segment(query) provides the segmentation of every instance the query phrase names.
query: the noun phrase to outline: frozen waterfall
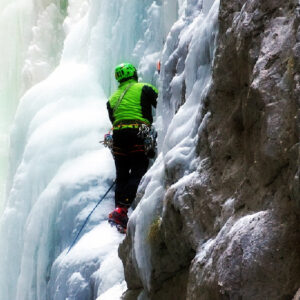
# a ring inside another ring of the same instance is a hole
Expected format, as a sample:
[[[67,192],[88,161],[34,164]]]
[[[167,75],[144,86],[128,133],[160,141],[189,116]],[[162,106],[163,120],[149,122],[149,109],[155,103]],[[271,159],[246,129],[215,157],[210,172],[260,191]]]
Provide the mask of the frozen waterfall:
[[[201,104],[195,94],[208,88],[216,29],[217,1],[210,11],[213,0],[200,1],[188,0],[173,1],[135,0],[126,1],[112,0],[93,0],[45,1],[17,0],[9,2],[3,0],[0,7],[1,18],[10,24],[17,16],[21,21],[19,28],[13,28],[16,38],[5,49],[15,49],[18,43],[23,46],[13,56],[18,59],[16,64],[5,65],[4,59],[0,63],[15,76],[7,79],[1,72],[1,78],[6,85],[1,86],[1,114],[5,115],[8,99],[16,100],[23,94],[17,109],[11,133],[9,191],[4,211],[0,220],[0,298],[13,300],[118,299],[126,289],[122,265],[117,253],[117,247],[124,237],[106,223],[107,213],[113,209],[114,202],[112,193],[102,202],[92,217],[74,248],[66,255],[67,250],[88,214],[109,187],[115,176],[113,160],[109,151],[98,143],[110,128],[106,107],[107,96],[117,87],[112,72],[114,66],[123,61],[129,61],[138,66],[140,79],[158,86],[162,91],[167,80],[161,81],[155,69],[157,61],[161,58],[163,65],[161,77],[172,62],[172,55],[176,55],[176,39],[180,42],[179,48],[190,42],[192,50],[186,59],[185,70],[170,82],[170,88],[176,97],[177,84],[181,84],[185,76],[187,99],[186,103],[180,110],[178,100],[167,106],[160,95],[156,125],[160,134],[159,147],[160,155],[147,176],[153,178],[153,183],[149,184],[144,198],[132,217],[136,222],[143,217],[142,207],[153,195],[158,194],[160,199],[163,190],[160,179],[165,164],[170,168],[176,163],[186,164],[188,174],[193,172],[195,132],[188,133],[193,123],[199,121],[198,111]],[[139,226],[136,251],[140,253],[140,267],[147,271],[147,254],[142,246],[144,226]],[[7,140],[8,119],[5,125],[0,124],[0,141]],[[5,41],[9,33],[1,30],[0,39]],[[185,126],[184,116],[192,112],[192,116]],[[173,127],[178,127],[179,131],[175,133]],[[8,153],[0,153],[3,158]],[[200,58],[195,57],[202,51]],[[144,278],[147,285],[147,273]]]

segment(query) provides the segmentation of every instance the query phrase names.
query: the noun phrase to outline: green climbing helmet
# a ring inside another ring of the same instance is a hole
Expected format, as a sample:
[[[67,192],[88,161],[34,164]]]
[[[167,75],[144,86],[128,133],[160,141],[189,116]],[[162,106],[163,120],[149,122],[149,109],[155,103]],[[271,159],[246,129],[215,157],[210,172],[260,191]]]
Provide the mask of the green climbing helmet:
[[[118,82],[121,82],[127,80],[131,78],[137,77],[137,70],[132,64],[128,63],[123,63],[115,67],[115,77]]]

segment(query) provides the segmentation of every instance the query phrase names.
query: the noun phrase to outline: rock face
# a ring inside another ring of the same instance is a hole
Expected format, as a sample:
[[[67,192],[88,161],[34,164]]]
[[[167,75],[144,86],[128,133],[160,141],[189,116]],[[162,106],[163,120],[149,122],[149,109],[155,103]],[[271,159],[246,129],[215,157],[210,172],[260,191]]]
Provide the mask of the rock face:
[[[123,299],[151,299],[206,300],[229,299],[257,300],[274,299],[293,299],[300,286],[300,142],[300,4],[295,0],[233,0],[227,1],[223,0],[220,5],[219,18],[219,32],[213,67],[213,83],[205,99],[205,112],[209,112],[209,118],[199,135],[196,151],[199,161],[196,173],[183,187],[171,184],[180,179],[171,172],[165,172],[166,187],[161,212],[161,217],[155,225],[155,236],[149,243],[151,258],[151,282],[145,287],[140,271],[137,267],[134,247],[135,225],[130,223],[129,233],[119,250],[125,269],[125,276],[130,290]],[[166,71],[165,76],[173,77],[171,73]],[[184,95],[185,85],[181,86]]]

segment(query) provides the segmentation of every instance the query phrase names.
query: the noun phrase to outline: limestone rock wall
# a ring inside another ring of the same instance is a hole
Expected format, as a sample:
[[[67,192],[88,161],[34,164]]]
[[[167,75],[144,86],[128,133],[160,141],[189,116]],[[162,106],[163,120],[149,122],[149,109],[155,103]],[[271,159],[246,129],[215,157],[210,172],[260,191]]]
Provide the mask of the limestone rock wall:
[[[215,300],[224,299],[263,300],[267,299],[280,300],[293,298],[300,286],[300,138],[300,3],[295,0],[221,0],[219,15],[219,32],[213,70],[213,84],[205,100],[204,110],[211,113],[203,131],[199,131],[199,138],[196,151],[199,158],[197,173],[184,187],[167,186],[162,205],[160,222],[156,226],[156,236],[150,242],[152,269],[152,280],[149,286],[143,285],[133,249],[134,241],[134,225],[118,251],[125,265],[125,273],[129,290],[123,299],[142,299]],[[166,173],[165,182],[174,180],[174,174]]]

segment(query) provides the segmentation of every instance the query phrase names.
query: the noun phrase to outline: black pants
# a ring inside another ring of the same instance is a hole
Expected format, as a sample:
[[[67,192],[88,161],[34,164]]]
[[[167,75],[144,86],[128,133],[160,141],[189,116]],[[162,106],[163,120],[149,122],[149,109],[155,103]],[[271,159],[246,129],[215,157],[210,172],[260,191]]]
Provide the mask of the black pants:
[[[137,136],[138,132],[138,129],[127,128],[127,129],[114,130],[113,135],[113,150],[116,169],[116,178],[115,201],[115,205],[129,207],[135,198],[138,186],[142,177],[146,172],[149,164],[149,160],[145,154],[143,140]]]

